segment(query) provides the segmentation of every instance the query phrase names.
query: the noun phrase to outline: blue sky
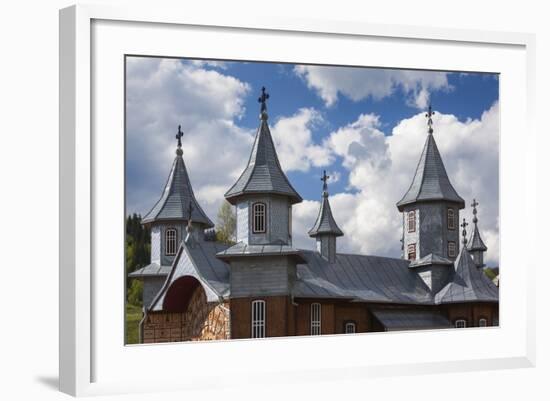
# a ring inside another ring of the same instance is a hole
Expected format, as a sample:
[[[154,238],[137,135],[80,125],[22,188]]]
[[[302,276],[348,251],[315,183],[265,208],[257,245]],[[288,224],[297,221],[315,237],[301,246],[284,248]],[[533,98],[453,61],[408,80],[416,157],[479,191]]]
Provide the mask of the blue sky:
[[[183,140],[184,156],[197,197],[213,221],[225,192],[245,166],[258,122],[260,87],[265,86],[270,96],[268,103],[269,122],[283,168],[305,201],[295,208],[295,237],[300,246],[312,248],[312,243],[304,233],[314,221],[321,189],[320,177],[324,168],[335,178],[328,183],[334,212],[348,238],[341,239],[340,250],[399,256],[400,217],[395,205],[410,183],[425,139],[426,128],[424,114],[429,102],[435,110],[435,136],[452,182],[469,205],[473,196],[480,200],[480,227],[488,242],[495,245],[488,259],[498,264],[498,136],[498,76],[493,74],[416,71],[352,67],[320,66],[268,63],[128,57],[127,62],[127,211],[145,214],[159,197],[173,158],[176,142],[174,136],[180,123],[186,134]],[[465,217],[472,217],[468,208],[462,212]]]

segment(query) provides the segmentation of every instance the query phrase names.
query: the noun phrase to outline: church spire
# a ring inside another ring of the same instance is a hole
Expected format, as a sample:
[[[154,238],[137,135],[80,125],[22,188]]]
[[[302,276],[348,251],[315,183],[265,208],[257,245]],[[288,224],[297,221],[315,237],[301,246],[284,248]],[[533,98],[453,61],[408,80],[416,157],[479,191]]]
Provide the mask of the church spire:
[[[327,182],[330,177],[324,170],[321,179],[323,183],[322,200],[318,215],[315,223],[308,233],[312,238],[316,238],[317,244],[317,248],[321,255],[331,262],[335,262],[336,250],[336,238],[344,235],[340,228],[338,226],[333,216],[328,198],[329,196]]]
[[[484,254],[487,250],[487,248],[481,238],[478,228],[477,207],[480,204],[474,199],[471,205],[473,209],[473,216],[474,229],[471,236],[469,243],[467,247],[468,251],[473,255],[476,266],[480,267],[484,266],[483,258]]]
[[[261,94],[257,101],[260,103],[260,123],[248,162],[248,164],[236,183],[226,192],[225,197],[230,204],[237,204],[244,196],[253,195],[279,195],[288,198],[291,204],[299,203],[303,200],[290,183],[281,167],[269,128],[267,121],[268,117],[266,103],[270,96],[266,91],[265,87],[262,87]]]
[[[184,134],[179,124],[176,136],[177,142],[176,156],[162,194],[160,198],[150,211],[143,218],[142,223],[147,224],[161,221],[172,222],[186,222],[190,221],[192,217],[193,222],[202,225],[207,229],[215,226],[200,206],[195,197],[183,158],[183,153],[181,139]],[[192,204],[192,216],[188,215],[188,204]]]

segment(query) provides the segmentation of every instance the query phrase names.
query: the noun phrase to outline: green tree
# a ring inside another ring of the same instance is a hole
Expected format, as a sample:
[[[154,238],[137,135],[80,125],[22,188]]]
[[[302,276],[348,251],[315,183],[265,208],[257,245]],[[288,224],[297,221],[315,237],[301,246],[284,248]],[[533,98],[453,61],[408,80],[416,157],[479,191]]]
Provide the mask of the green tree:
[[[127,299],[129,303],[133,305],[140,306],[142,305],[143,295],[143,284],[142,280],[135,279],[131,281],[131,283],[130,287],[127,292]]]
[[[236,219],[235,212],[230,204],[225,200],[221,205],[219,209],[217,217],[216,236],[217,241],[223,242],[229,244],[235,244]]]

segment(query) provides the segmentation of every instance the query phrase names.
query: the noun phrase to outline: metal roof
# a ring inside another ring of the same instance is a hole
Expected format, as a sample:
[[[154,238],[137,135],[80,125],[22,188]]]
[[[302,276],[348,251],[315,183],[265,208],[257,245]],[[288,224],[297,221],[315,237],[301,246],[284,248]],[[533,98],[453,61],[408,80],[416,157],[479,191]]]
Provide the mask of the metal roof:
[[[471,251],[487,251],[488,248],[486,246],[482,240],[479,232],[477,224],[475,224],[474,230],[470,239],[468,246],[468,250]]]
[[[162,220],[169,221],[179,220],[188,221],[189,217],[189,204],[192,203],[192,222],[201,223],[208,227],[215,226],[202,209],[196,199],[194,194],[183,158],[181,148],[178,148],[176,157],[174,161],[164,189],[161,197],[150,211],[145,216],[142,221],[144,224]]]
[[[435,304],[469,302],[473,301],[486,302],[498,302],[499,298],[499,293],[498,289],[495,285],[485,274],[482,269],[477,267],[467,249],[463,247],[459,258],[456,264],[456,270],[451,280],[435,297]]]
[[[388,331],[399,330],[431,329],[448,328],[452,327],[450,321],[440,313],[433,311],[427,311],[411,309],[372,309],[371,311],[376,318]]]
[[[140,278],[154,276],[167,276],[170,272],[172,266],[162,266],[155,263],[152,263],[144,267],[136,270],[128,274],[128,277],[135,278]]]
[[[417,267],[429,265],[454,265],[453,261],[452,261],[448,259],[432,253],[430,253],[422,258],[415,260],[410,263],[409,267],[414,268],[412,267]]]
[[[323,192],[322,200],[318,215],[314,226],[310,229],[308,233],[311,237],[315,237],[322,234],[331,234],[335,236],[343,236],[344,234],[338,226],[333,216],[328,198],[328,193],[325,189]]]
[[[403,211],[404,206],[418,202],[427,201],[442,200],[459,204],[459,208],[464,208],[464,200],[457,193],[450,182],[434,138],[430,132],[427,138],[411,185],[406,193],[403,197],[397,204],[399,211]]]
[[[263,194],[267,193],[288,196],[292,203],[298,203],[302,201],[302,198],[292,186],[281,168],[275,148],[267,122],[267,113],[262,113],[261,122],[252,149],[247,166],[235,184],[226,192],[225,197],[230,203],[235,204],[237,198],[245,194]]]
[[[296,256],[301,263],[303,260],[301,256],[302,251],[283,244],[279,245],[248,245],[242,242],[240,242],[216,254],[216,257],[225,260],[235,257],[252,256]]]
[[[201,284],[205,290],[208,302],[219,301],[220,297],[225,297],[229,295],[229,266],[215,256],[217,253],[223,251],[228,245],[219,242],[209,241],[194,241],[192,246],[188,246],[183,242],[181,243],[175,258],[168,278],[150,306],[149,310],[157,311],[162,310],[163,302],[167,291],[174,282],[180,278],[186,276],[191,276],[197,279]]]
[[[337,254],[335,263],[330,263],[317,252],[302,249],[302,255],[308,264],[297,265],[297,272],[298,277],[293,290],[294,297],[313,298],[347,298],[357,301],[387,303],[412,304],[432,304],[430,290],[419,276],[412,270],[408,268],[409,262],[402,259],[374,256],[343,254]]]

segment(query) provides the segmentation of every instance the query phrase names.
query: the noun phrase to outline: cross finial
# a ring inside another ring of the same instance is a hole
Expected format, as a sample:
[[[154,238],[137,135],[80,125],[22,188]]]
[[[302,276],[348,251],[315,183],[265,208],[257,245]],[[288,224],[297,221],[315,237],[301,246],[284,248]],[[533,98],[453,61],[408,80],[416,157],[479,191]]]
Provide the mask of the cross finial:
[[[181,125],[178,125],[178,132],[176,136],[177,141],[178,140],[177,144],[178,148],[181,148],[181,138],[182,138],[184,134],[181,130]]]
[[[330,177],[326,174],[326,170],[323,170],[323,176],[321,177],[321,181],[323,181],[323,191],[324,193],[327,192],[327,182]]]
[[[464,229],[462,230],[463,242],[464,246],[466,246],[467,242],[467,233],[466,228],[469,224],[467,223],[465,219],[463,219],[463,223],[460,226]]]
[[[266,101],[269,99],[270,95],[266,92],[266,88],[262,86],[261,91],[261,96],[258,98],[258,102],[261,103],[261,107],[260,111],[262,116],[264,115],[264,112],[267,116],[266,110],[267,111]]]
[[[429,119],[428,120],[427,123],[429,128],[428,129],[429,134],[432,134],[433,132],[433,127],[432,129],[433,123],[432,116],[436,113],[432,111],[432,107],[430,103],[428,111],[425,116]]]
[[[480,204],[475,200],[477,199],[473,199],[473,203],[471,205],[473,208],[473,221],[476,226],[478,221],[477,216],[477,206]]]

